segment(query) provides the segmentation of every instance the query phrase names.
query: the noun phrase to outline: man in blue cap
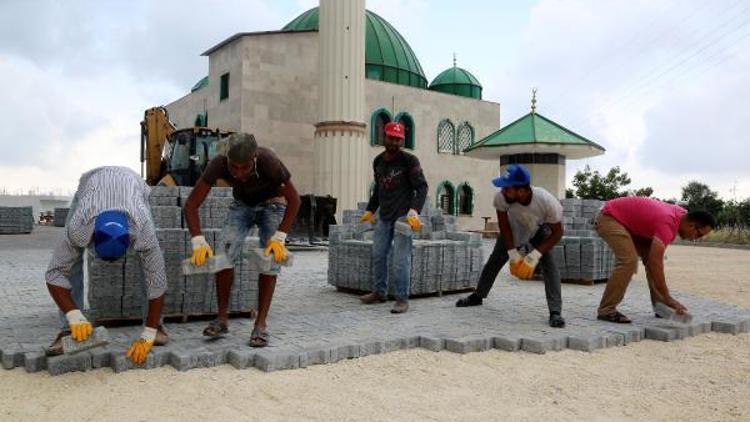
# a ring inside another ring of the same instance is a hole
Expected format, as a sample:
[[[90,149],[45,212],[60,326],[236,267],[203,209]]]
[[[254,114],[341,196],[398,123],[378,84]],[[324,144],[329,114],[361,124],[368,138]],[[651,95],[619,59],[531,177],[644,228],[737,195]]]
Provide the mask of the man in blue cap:
[[[142,261],[148,299],[148,311],[141,336],[133,342],[126,356],[138,365],[144,362],[152,346],[167,344],[168,338],[160,324],[161,310],[166,289],[166,279],[163,255],[159,246],[154,223],[148,204],[150,189],[136,172],[123,167],[100,167],[85,173],[81,178],[66,220],[65,230],[56,247],[45,276],[48,290],[61,311],[61,331],[47,351],[48,355],[62,354],[62,338],[67,335],[80,342],[85,340],[93,333],[93,327],[81,311],[83,304],[83,254],[86,248],[93,247],[94,258],[112,262],[121,259],[132,245]]]
[[[501,176],[493,179],[493,184],[501,190],[495,195],[494,204],[497,214],[500,232],[492,253],[483,269],[476,290],[467,297],[461,299],[456,303],[457,307],[479,306],[487,296],[501,268],[509,261],[511,273],[521,279],[531,279],[537,266],[541,263],[544,279],[546,296],[549,312],[549,326],[560,329],[566,325],[561,315],[562,305],[560,276],[553,259],[549,253],[562,237],[562,206],[557,198],[542,188],[530,185],[531,178],[527,169],[523,165],[511,164]],[[522,255],[522,249],[530,249],[526,255]]]

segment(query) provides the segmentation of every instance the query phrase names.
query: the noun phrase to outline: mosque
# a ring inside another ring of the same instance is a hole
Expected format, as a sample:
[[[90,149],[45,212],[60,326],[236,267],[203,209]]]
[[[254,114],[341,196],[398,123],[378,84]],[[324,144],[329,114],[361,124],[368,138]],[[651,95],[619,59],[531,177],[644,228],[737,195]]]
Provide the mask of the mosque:
[[[455,64],[428,81],[417,56],[402,35],[386,20],[365,8],[365,0],[321,0],[320,6],[304,12],[279,30],[241,33],[232,36],[202,53],[208,57],[208,75],[196,83],[189,94],[165,106],[177,127],[191,127],[197,122],[222,129],[254,133],[260,145],[273,148],[290,170],[298,192],[338,197],[338,210],[355,208],[357,202],[366,201],[372,186],[372,159],[383,150],[385,123],[399,120],[406,128],[405,148],[419,158],[429,185],[428,201],[457,217],[459,225],[467,229],[483,229],[483,217],[495,217],[492,199],[496,191],[491,182],[508,164],[523,163],[531,169],[534,184],[545,188],[559,197],[565,196],[565,161],[604,153],[604,148],[538,114],[533,106],[528,114],[501,128],[501,104],[484,99],[482,86],[477,76]]]

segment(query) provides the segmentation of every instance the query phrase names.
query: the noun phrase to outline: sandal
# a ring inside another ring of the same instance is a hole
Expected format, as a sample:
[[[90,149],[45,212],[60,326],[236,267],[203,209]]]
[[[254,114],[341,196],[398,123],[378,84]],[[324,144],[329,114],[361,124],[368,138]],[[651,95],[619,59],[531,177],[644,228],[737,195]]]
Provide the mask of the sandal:
[[[249,342],[250,347],[263,347],[267,346],[269,338],[269,332],[255,328],[252,332],[250,341]]]
[[[71,331],[67,330],[62,330],[64,331],[59,332],[56,338],[46,350],[45,348],[45,355],[49,357],[62,355],[64,353],[62,345],[62,339],[63,337],[71,335]]]
[[[210,322],[208,326],[204,329],[203,334],[204,336],[212,338],[217,338],[221,337],[229,332],[228,327],[226,322],[217,319]]]
[[[610,322],[624,324],[628,324],[632,322],[629,318],[622,314],[618,310],[613,313],[608,315],[598,315],[596,319]]]

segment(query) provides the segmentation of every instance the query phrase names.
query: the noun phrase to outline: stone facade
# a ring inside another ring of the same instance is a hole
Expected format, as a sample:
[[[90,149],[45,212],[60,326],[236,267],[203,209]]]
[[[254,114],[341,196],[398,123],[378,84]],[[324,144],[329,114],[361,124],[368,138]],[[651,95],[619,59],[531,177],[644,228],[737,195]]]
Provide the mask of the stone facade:
[[[238,37],[209,54],[209,85],[167,105],[172,120],[179,128],[192,126],[198,113],[208,112],[208,126],[254,133],[260,144],[274,148],[291,172],[299,193],[313,192],[314,164],[314,125],[318,120],[318,32],[297,32],[293,33],[271,32]],[[492,200],[495,190],[489,181],[498,174],[499,163],[446,153],[437,153],[437,130],[441,121],[449,119],[456,128],[466,121],[473,127],[475,142],[499,128],[500,104],[373,80],[365,80],[365,115],[362,120],[368,124],[367,137],[370,142],[369,123],[373,112],[384,108],[394,116],[403,112],[408,113],[414,121],[415,153],[420,160],[430,186],[428,198],[434,206],[437,202],[439,185],[446,180],[455,188],[464,182],[472,188],[474,205],[472,215],[459,215],[459,226],[468,229],[483,229],[482,216],[493,217]],[[219,101],[220,77],[229,71],[229,98]],[[369,161],[382,151],[382,147],[368,146]],[[367,175],[366,180],[372,180],[372,170],[369,165],[361,169]],[[339,210],[355,208],[357,203],[338,205]],[[366,197],[369,186],[362,186]]]

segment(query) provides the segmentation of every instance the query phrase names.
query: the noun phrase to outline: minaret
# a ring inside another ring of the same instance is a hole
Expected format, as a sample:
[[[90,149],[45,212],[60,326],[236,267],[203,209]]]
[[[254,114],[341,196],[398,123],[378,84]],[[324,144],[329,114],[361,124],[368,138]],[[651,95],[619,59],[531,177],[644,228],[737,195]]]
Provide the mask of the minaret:
[[[316,195],[330,195],[337,198],[337,215],[340,219],[343,210],[356,208],[356,203],[366,199],[370,163],[367,158],[367,145],[366,126],[364,122],[365,36],[365,0],[321,0],[319,10],[319,78],[318,97],[319,119],[315,127],[314,166],[314,190]]]

